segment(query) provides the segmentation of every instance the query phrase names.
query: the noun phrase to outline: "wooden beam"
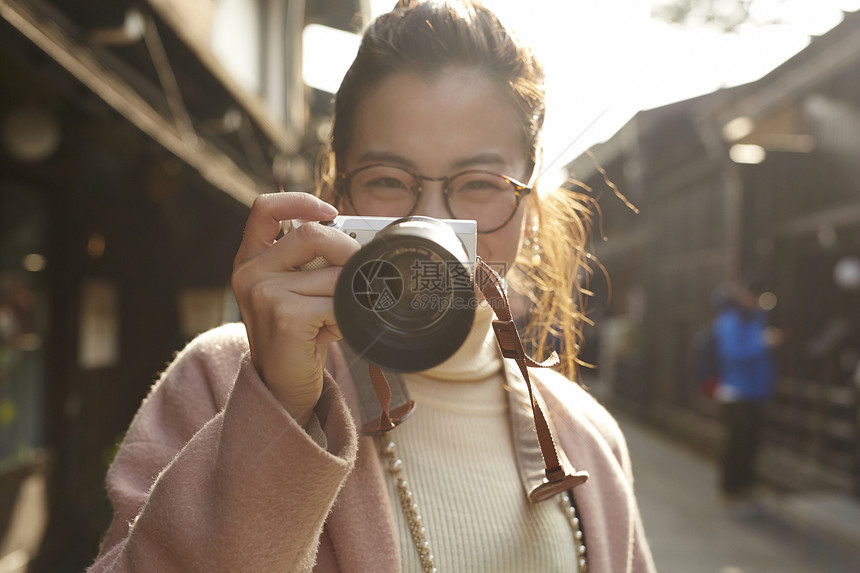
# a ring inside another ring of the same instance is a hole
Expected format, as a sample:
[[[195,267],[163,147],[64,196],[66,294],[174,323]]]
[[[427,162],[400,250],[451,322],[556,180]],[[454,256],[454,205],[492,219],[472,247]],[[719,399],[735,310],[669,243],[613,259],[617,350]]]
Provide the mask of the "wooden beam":
[[[99,61],[94,52],[85,45],[75,40],[40,7],[40,0],[0,0],[0,15],[25,36],[134,125],[179,158],[195,169],[209,182],[241,203],[249,206],[260,192],[261,185],[239,167],[227,156],[203,139],[183,137],[176,128],[173,121],[164,117],[152,107],[124,81]]]
[[[815,233],[823,226],[837,227],[860,224],[860,204],[848,204],[813,213],[808,213],[778,225],[772,235],[776,238],[784,238]]]

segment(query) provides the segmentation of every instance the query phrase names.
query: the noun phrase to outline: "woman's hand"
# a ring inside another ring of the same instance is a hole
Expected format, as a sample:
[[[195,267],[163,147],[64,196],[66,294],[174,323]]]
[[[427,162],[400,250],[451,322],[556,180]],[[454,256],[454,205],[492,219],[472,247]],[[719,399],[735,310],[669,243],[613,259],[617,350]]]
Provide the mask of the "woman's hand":
[[[306,424],[321,394],[324,365],[328,343],[339,340],[341,335],[335,322],[333,298],[336,281],[342,266],[360,247],[356,241],[337,230],[318,224],[304,224],[276,241],[282,221],[294,219],[313,221],[332,220],[337,213],[334,207],[309,194],[299,192],[262,195],[255,200],[248,218],[242,242],[234,262],[232,285],[247,330],[253,363],[267,386],[288,412],[302,425]],[[318,256],[324,257],[332,266],[303,272],[298,268]]]

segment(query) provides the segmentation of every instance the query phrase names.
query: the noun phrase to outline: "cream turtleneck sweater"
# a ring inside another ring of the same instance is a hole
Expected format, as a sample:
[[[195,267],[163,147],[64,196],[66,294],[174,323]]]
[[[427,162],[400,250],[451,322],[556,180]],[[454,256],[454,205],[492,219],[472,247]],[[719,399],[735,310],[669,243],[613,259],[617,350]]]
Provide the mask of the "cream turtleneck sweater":
[[[441,365],[423,372],[402,375],[417,409],[407,421],[387,435],[394,441],[423,523],[439,572],[491,572],[575,571],[575,545],[571,528],[555,499],[533,505],[525,495],[515,462],[502,360],[491,324],[494,312],[483,302],[469,336],[457,353]],[[421,567],[397,493],[396,481],[389,476],[386,482],[395,516],[404,573],[421,572]]]

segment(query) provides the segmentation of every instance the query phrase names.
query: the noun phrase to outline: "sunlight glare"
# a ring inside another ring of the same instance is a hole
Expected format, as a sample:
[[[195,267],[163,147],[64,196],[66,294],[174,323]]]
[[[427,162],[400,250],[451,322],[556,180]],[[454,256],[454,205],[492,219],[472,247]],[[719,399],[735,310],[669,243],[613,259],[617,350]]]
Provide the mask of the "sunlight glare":
[[[534,48],[546,68],[547,116],[544,138],[545,171],[557,170],[595,144],[609,138],[639,110],[648,109],[756,80],[808,45],[811,35],[820,35],[842,20],[842,11],[860,10],[860,0],[757,0],[753,5],[755,21],[777,20],[781,23],[768,26],[745,24],[729,35],[708,27],[682,28],[651,19],[651,9],[658,0],[607,0],[603,2],[559,2],[555,0],[483,0],[503,21],[514,23],[516,33]],[[336,90],[358,47],[358,36],[312,24],[304,33],[306,83],[329,92]],[[373,18],[394,8],[396,0],[369,0]]]

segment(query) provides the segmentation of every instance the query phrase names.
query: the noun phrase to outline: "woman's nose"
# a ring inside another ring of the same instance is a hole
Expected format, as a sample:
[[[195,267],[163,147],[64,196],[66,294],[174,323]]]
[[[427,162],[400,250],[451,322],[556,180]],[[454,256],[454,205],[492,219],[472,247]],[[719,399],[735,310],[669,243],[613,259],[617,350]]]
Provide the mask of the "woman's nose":
[[[441,219],[452,218],[445,205],[444,191],[445,181],[423,181],[423,188],[413,214],[426,216]]]

